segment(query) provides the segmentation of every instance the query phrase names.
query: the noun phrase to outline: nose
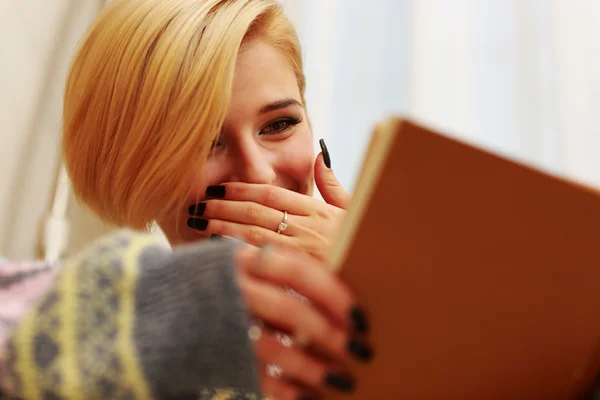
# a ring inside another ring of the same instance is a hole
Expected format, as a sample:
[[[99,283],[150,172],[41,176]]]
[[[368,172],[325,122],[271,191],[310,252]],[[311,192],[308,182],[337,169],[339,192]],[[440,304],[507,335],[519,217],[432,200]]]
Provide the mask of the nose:
[[[240,144],[237,153],[234,157],[235,170],[231,180],[238,181],[249,183],[262,184],[272,184],[275,180],[276,174],[272,165],[269,152],[254,140],[248,140]]]

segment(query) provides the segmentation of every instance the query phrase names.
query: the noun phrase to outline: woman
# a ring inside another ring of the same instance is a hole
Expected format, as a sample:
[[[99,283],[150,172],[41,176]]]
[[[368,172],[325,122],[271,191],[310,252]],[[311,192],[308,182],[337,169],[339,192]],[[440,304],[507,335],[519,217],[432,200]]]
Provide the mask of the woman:
[[[99,241],[74,258],[52,267],[41,263],[0,263],[0,393],[23,399],[257,399],[260,391],[253,345],[273,351],[281,366],[297,378],[295,385],[283,379],[263,382],[262,390],[277,399],[310,399],[314,392],[328,388],[349,391],[354,384],[341,370],[310,355],[299,345],[277,348],[277,342],[268,330],[250,325],[248,312],[271,326],[280,326],[303,337],[305,346],[318,349],[333,360],[343,361],[351,357],[365,359],[356,331],[364,331],[365,324],[348,289],[322,267],[298,252],[265,252],[247,245],[235,246],[227,240],[179,247],[172,252],[153,242],[150,236],[123,231]],[[312,303],[303,303],[279,290],[276,285],[287,285],[308,297]]]
[[[66,163],[77,195],[105,220],[119,225],[141,229],[157,221],[173,246],[213,235],[236,237],[255,245],[270,243],[302,250],[319,259],[324,259],[339,227],[349,196],[338,183],[332,171],[329,155],[322,141],[323,155],[315,160],[312,135],[304,97],[305,87],[300,46],[295,31],[276,2],[271,0],[192,0],[184,1],[135,0],[114,2],[96,23],[76,57],[68,82],[65,99],[64,148]],[[311,197],[315,181],[326,203]]]
[[[76,56],[67,83],[64,112],[64,154],[74,190],[80,199],[105,220],[121,226],[143,229],[157,221],[173,247],[215,235],[239,238],[257,247],[269,243],[281,249],[299,250],[317,260],[323,260],[336,234],[349,197],[337,183],[326,151],[315,160],[312,145],[313,140],[304,100],[305,85],[300,47],[296,34],[277,2],[269,0],[117,0],[112,2],[95,23]],[[323,361],[296,347],[293,352],[286,351],[289,340],[276,341],[264,334],[254,345],[262,366],[261,386],[271,394],[271,387],[296,387],[295,381],[311,386],[320,385],[326,375]],[[369,359],[368,347],[352,341],[351,349]],[[313,199],[311,195],[315,181],[326,203]],[[285,323],[279,323],[273,337],[287,332]],[[347,389],[352,386],[337,380],[337,385]],[[254,302],[254,293],[249,292],[248,302]],[[314,368],[305,362],[315,359]]]

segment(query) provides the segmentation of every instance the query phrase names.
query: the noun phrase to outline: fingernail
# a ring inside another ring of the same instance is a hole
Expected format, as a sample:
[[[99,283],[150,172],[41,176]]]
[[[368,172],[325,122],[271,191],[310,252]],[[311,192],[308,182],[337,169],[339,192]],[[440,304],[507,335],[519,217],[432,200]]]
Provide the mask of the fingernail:
[[[342,375],[330,373],[325,377],[325,385],[339,390],[345,392],[350,392],[354,391],[355,387],[354,382],[350,379]]]
[[[373,354],[372,349],[367,345],[361,342],[356,339],[351,339],[347,347],[349,352],[357,358],[362,361],[371,361]]]
[[[196,204],[189,206],[188,211],[189,215],[197,216],[201,216],[205,213],[206,203],[198,203],[200,204]]]
[[[215,234],[211,234],[210,239],[215,239],[213,240],[222,239],[223,237],[223,236]]]
[[[319,141],[319,145],[320,145],[322,151],[323,157],[324,162],[327,167],[327,168],[331,169],[331,162],[330,155],[329,153],[326,145],[324,139],[320,139]]]
[[[187,223],[188,227],[198,230],[203,231],[207,228],[208,222],[209,221],[205,219],[193,218],[188,218]]]
[[[354,306],[350,312],[350,318],[354,327],[358,333],[366,333],[368,330],[367,318],[366,318],[364,313],[358,306]]]
[[[210,197],[218,198],[222,198],[225,197],[225,193],[226,189],[225,186],[221,185],[218,185],[214,186],[208,186],[206,190],[206,195]]]

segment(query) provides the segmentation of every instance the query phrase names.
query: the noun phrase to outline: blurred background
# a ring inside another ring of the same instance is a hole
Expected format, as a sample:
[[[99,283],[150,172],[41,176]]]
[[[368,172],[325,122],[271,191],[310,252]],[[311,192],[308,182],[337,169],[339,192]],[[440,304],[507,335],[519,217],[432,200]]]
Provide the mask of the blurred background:
[[[308,108],[314,125],[315,141],[324,137],[331,153],[333,168],[345,188],[352,190],[374,122],[393,114],[407,116],[466,141],[556,174],[600,188],[600,0],[282,0],[300,35],[303,45],[308,86],[307,93]],[[54,257],[61,252],[71,253],[96,236],[112,230],[76,204],[60,171],[60,140],[62,95],[67,69],[78,42],[105,2],[100,0],[4,0],[0,2],[0,154],[0,255],[13,258]]]

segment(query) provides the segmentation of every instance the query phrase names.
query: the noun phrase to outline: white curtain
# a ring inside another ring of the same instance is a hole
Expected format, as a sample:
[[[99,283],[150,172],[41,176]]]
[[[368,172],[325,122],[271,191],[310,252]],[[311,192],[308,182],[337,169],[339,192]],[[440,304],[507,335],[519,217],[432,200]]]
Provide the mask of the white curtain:
[[[0,4],[0,69],[0,255],[16,259],[39,257],[43,246],[43,233],[55,187],[60,158],[60,146],[63,91],[69,64],[79,41],[98,11],[101,4],[101,0],[2,0]]]
[[[391,114],[409,116],[445,131],[451,135],[537,167],[600,187],[600,0],[284,0],[285,5],[300,33],[304,46],[308,84],[307,102],[315,127],[315,139],[325,137],[331,151],[333,167],[342,183],[351,191],[374,122]]]

